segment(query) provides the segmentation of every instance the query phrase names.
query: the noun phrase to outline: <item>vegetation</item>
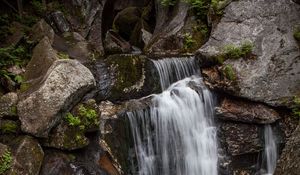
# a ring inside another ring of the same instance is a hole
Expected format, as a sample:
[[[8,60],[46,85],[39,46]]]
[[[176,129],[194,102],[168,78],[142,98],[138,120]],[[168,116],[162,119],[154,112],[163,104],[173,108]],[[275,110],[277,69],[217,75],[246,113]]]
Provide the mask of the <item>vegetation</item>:
[[[62,52],[58,52],[58,58],[61,59],[70,59],[68,54],[66,54]]]
[[[193,46],[196,42],[193,38],[191,34],[189,33],[185,33],[184,36],[184,49],[187,50],[193,47]]]
[[[66,114],[65,118],[66,120],[70,126],[79,126],[81,123],[81,119],[80,121],[79,117],[73,116],[73,114],[71,114],[70,112]]]
[[[294,105],[292,109],[294,116],[300,117],[300,98],[298,97],[294,97]]]
[[[1,133],[8,134],[12,133],[16,133],[17,131],[18,126],[16,122],[12,121],[8,121],[10,120],[6,121],[3,121],[2,125],[1,123],[1,129],[0,127]]]
[[[300,42],[300,28],[297,28],[294,32],[294,34],[293,35],[296,40]]]
[[[176,4],[177,0],[161,0],[161,4],[164,6],[174,6]]]
[[[224,76],[228,79],[232,81],[236,80],[236,78],[237,78],[234,70],[232,66],[230,65],[226,65],[223,70]]]
[[[11,166],[12,162],[12,155],[10,151],[8,150],[6,150],[0,158],[0,174],[4,174]]]

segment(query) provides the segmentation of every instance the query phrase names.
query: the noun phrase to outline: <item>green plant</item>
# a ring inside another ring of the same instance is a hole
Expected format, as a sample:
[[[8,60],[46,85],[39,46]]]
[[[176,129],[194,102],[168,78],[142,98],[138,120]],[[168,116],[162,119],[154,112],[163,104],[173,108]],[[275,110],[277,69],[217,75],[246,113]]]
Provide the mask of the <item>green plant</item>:
[[[161,5],[166,6],[174,6],[175,5],[177,0],[161,0]]]
[[[300,98],[298,97],[294,97],[294,101],[293,99],[294,105],[292,109],[294,116],[300,117]]]
[[[43,15],[46,11],[46,7],[44,6],[43,5],[41,1],[37,0],[33,0],[30,2],[35,12],[39,15]]]
[[[183,0],[188,3],[189,3],[191,7],[194,11],[196,15],[199,19],[201,19],[205,20],[206,18],[207,13],[209,8],[210,2],[210,0]]]
[[[66,54],[62,52],[58,52],[58,58],[61,59],[70,59],[68,54]]]
[[[0,159],[0,174],[4,174],[6,170],[7,171],[11,166],[12,162],[12,155],[10,151],[8,150],[6,150],[3,154]]]
[[[11,121],[5,121],[1,126],[0,130],[2,131],[0,132],[7,134],[12,133],[16,133],[17,131],[18,126],[17,125],[15,122]]]
[[[84,121],[85,119],[85,125],[88,126],[92,124],[98,125],[99,121],[97,113],[94,109],[90,109],[85,107],[82,105],[80,105],[79,108],[79,114]]]
[[[300,28],[297,28],[294,32],[294,34],[293,35],[296,40],[300,42]]]
[[[191,34],[189,33],[185,33],[184,36],[184,44],[183,42],[184,46],[184,49],[187,50],[193,47],[193,46],[196,42],[193,38]]]
[[[232,66],[230,65],[226,65],[224,68],[223,72],[225,77],[230,80],[232,81],[236,80],[236,75],[234,70]]]
[[[73,114],[71,114],[70,112],[66,114],[65,118],[69,125],[72,126],[79,126],[81,123],[81,121],[79,117],[73,116]]]
[[[227,59],[238,59],[242,57],[244,57],[248,55],[252,52],[253,46],[253,44],[249,41],[244,41],[241,46],[237,46],[232,44],[226,45],[223,50],[224,54],[222,55]]]

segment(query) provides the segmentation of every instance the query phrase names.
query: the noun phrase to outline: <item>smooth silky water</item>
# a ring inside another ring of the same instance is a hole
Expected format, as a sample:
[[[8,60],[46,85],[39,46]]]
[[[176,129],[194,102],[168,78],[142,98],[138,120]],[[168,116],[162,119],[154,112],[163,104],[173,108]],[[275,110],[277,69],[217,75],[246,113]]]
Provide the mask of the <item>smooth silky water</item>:
[[[266,175],[273,175],[275,171],[277,159],[277,155],[278,153],[277,151],[276,138],[271,126],[270,125],[266,125],[264,129],[264,137],[265,145],[263,157],[264,170],[262,171],[266,172],[262,174]]]
[[[198,73],[193,58],[171,58],[154,61],[160,75],[162,89],[166,89],[160,94],[152,95],[152,105],[147,109],[127,113],[131,126],[133,137],[139,175],[217,175],[217,147],[216,128],[213,122],[213,111],[214,105],[212,95],[205,86],[200,75],[190,76]],[[171,85],[173,81],[178,81]],[[185,78],[187,76],[191,77]]]

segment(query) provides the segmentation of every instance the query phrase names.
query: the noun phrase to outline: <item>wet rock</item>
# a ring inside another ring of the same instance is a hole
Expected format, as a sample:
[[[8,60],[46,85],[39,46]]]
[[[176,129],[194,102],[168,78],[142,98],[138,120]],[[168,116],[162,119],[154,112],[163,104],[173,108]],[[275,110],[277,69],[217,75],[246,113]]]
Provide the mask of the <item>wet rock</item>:
[[[70,164],[72,160],[71,159],[68,155],[58,151],[50,150],[45,152],[45,155],[40,173],[40,175],[55,175],[59,174],[68,175],[72,175],[75,173]]]
[[[257,125],[253,125],[240,123],[227,123],[227,122],[221,124],[220,129],[221,142],[223,142],[226,146],[228,153],[233,156],[251,153],[257,153],[261,151],[262,149],[262,144],[260,140],[259,133],[259,128]]]
[[[118,34],[111,30],[109,30],[106,34],[104,42],[104,46],[106,53],[110,54],[125,53],[130,53],[131,49],[131,48],[130,44],[126,41],[120,36]]]
[[[144,56],[138,55],[113,55],[102,61],[95,64],[91,69],[94,74],[96,78],[98,89],[97,100],[106,99],[113,101],[120,101],[135,98],[139,98],[160,91],[158,73],[155,68],[153,62]]]
[[[28,63],[26,67],[26,71],[24,76],[26,81],[35,81],[36,82],[42,79],[43,77],[47,72],[50,67],[54,62],[54,61],[58,60],[57,52],[52,48],[51,43],[51,42],[48,37],[44,37],[39,43],[33,50],[33,54],[31,59],[29,63]],[[33,82],[31,83],[34,84]]]
[[[16,116],[17,114],[17,107],[16,107],[18,100],[18,95],[15,93],[11,92],[4,95],[0,98],[0,118],[4,117],[5,116]]]
[[[298,126],[296,130],[295,130],[290,138],[289,138],[277,164],[276,170],[275,171],[275,175],[283,175],[281,174],[295,175],[299,174],[300,170],[299,161],[300,163],[300,127]]]
[[[66,32],[70,31],[70,27],[66,19],[65,18],[64,14],[60,11],[56,11],[51,13],[47,16],[47,19],[52,27],[55,31],[55,32],[60,34]]]
[[[29,40],[33,42],[39,42],[41,40],[46,36],[48,37],[50,43],[52,44],[54,39],[54,31],[50,25],[48,25],[44,19],[41,19],[40,21],[35,24],[32,28],[32,32],[31,30],[29,37]]]
[[[47,137],[48,134],[52,127],[59,123],[61,119],[64,112],[68,110],[75,104],[90,90],[95,86],[95,81],[93,76],[90,71],[76,60],[56,60],[53,64],[49,69],[43,80],[31,93],[25,94],[23,98],[19,101],[18,106],[18,112],[22,125],[22,131],[32,134],[38,137]]]
[[[220,107],[216,107],[216,113],[219,119],[226,120],[241,122],[249,123],[251,124],[255,123],[260,124],[266,124],[273,123],[280,118],[279,114],[274,110],[262,104],[244,101],[242,100],[225,98],[221,103]]]
[[[38,175],[41,167],[44,155],[44,153],[41,147],[37,141],[33,138],[29,136],[21,136],[14,140],[11,147],[12,148],[13,158],[12,165],[10,169],[6,172],[6,174],[11,175],[17,174],[32,175]]]
[[[288,105],[292,100],[295,95],[299,94],[300,78],[299,74],[300,66],[299,58],[300,54],[298,45],[296,41],[293,37],[293,30],[294,26],[298,25],[300,21],[300,7],[291,1],[279,0],[270,2],[266,0],[260,1],[255,1],[248,0],[244,1],[233,1],[225,8],[223,17],[218,24],[212,29],[212,33],[208,42],[199,49],[198,54],[199,58],[213,58],[223,53],[225,46],[229,44],[239,45],[247,40],[252,42],[254,47],[251,54],[257,55],[255,59],[229,59],[223,63],[230,64],[236,72],[238,82],[233,94],[250,99],[254,101],[259,101],[276,106]]]

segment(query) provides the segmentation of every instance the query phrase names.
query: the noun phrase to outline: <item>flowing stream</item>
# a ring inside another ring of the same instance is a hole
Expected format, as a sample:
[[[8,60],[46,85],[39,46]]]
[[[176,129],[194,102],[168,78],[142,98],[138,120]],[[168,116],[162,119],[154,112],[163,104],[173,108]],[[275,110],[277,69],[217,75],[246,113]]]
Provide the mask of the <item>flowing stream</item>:
[[[275,136],[270,125],[266,125],[264,129],[264,138],[265,142],[264,155],[264,159],[263,159],[266,165],[265,166],[266,170],[266,174],[264,175],[273,175],[275,171],[277,158],[277,146],[275,140]]]
[[[200,75],[194,75],[197,71],[193,58],[171,58],[154,61],[160,75],[162,89],[165,90],[160,94],[152,95],[152,105],[147,109],[130,112],[127,113],[128,115],[134,140],[135,151],[137,159],[138,171],[138,175],[217,175],[217,152],[216,129],[213,123],[213,105],[212,94],[205,86]],[[174,80],[178,82],[171,85]]]

